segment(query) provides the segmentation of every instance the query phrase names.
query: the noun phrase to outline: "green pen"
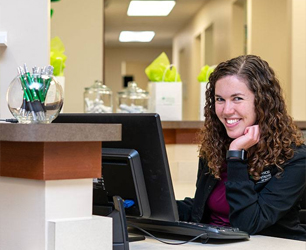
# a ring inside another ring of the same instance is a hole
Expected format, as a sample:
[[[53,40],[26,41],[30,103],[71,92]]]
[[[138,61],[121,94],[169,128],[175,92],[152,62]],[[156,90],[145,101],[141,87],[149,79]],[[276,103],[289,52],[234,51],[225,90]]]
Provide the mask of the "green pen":
[[[22,88],[24,92],[24,98],[26,101],[28,108],[29,108],[33,118],[33,120],[37,121],[37,117],[34,109],[32,105],[31,100],[32,99],[31,94],[29,90],[25,81],[24,76],[22,70],[22,68],[18,68],[19,78]]]
[[[44,112],[46,112],[45,106],[44,101],[45,103],[45,98],[43,94],[43,81],[40,74],[39,73],[39,67],[38,69],[35,65],[32,70],[33,71],[32,76],[36,87],[35,89],[43,108]]]
[[[26,96],[27,101],[33,101],[33,97],[32,96],[31,91],[28,86],[27,81],[24,75],[24,73],[21,67],[19,69],[18,67],[19,76],[20,82],[21,80],[22,87]]]
[[[27,81],[27,85],[28,85],[30,90],[33,97],[33,101],[40,101],[38,96],[35,90],[36,89],[32,87],[33,82],[34,82],[32,77],[30,73],[27,69],[26,64],[24,64],[24,76]]]
[[[44,114],[44,110],[41,103],[39,98],[34,87],[33,88],[33,83],[34,83],[33,79],[30,73],[27,69],[26,64],[24,64],[24,76],[26,80],[27,78],[27,82],[33,98],[33,103],[32,105],[37,115],[39,120],[43,120],[45,115]]]
[[[23,79],[21,75],[20,69],[18,68],[17,68],[20,84],[21,84],[23,92],[23,100],[22,104],[20,108],[19,114],[24,117],[25,115],[26,117],[26,115],[29,110],[28,111],[27,99],[29,99],[28,95],[27,94],[26,90],[23,86]]]

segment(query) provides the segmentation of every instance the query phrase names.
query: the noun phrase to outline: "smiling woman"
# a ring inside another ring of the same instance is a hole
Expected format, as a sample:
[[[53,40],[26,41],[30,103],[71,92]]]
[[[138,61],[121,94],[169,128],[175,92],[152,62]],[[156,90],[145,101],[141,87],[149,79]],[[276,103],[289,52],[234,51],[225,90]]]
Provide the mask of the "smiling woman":
[[[205,120],[201,133],[200,158],[196,193],[193,199],[187,198],[183,201],[178,201],[180,219],[190,221],[237,227],[251,234],[260,234],[306,241],[306,230],[301,227],[299,219],[299,204],[305,188],[306,164],[306,147],[303,143],[302,135],[288,114],[280,85],[272,69],[267,62],[255,55],[246,55],[237,57],[219,64],[210,77],[206,93]]]

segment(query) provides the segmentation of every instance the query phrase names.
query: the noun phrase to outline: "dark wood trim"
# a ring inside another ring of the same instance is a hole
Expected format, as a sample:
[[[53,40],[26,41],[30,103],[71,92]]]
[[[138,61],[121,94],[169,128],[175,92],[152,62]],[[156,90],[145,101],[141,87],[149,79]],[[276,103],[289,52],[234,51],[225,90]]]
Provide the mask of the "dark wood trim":
[[[91,178],[96,178],[101,177],[101,142],[0,142],[0,176],[19,178],[42,180],[57,180],[68,179]]]
[[[162,121],[162,123],[164,138],[166,144],[198,144],[199,140],[197,139],[197,135],[201,128],[202,128],[204,121]],[[306,130],[306,121],[295,121],[295,124],[302,130]]]
[[[306,130],[306,121],[295,121],[295,124],[302,130]]]

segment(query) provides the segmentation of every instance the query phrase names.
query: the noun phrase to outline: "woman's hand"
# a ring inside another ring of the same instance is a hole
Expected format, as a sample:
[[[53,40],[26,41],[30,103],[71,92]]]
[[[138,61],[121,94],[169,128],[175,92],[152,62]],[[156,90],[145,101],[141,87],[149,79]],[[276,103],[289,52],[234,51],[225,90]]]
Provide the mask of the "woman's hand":
[[[241,136],[232,141],[230,145],[229,150],[243,150],[241,149],[247,150],[258,142],[260,138],[259,126],[257,125],[252,125],[254,126],[247,127],[244,132],[244,135]]]

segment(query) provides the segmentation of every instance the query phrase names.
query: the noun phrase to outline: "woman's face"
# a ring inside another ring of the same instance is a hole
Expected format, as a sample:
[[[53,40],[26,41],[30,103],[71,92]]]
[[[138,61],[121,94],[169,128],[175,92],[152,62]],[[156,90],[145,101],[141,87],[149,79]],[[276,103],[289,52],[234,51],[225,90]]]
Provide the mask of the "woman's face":
[[[232,76],[226,76],[220,79],[216,82],[215,91],[215,110],[216,114],[219,119],[223,124],[226,130],[229,137],[234,139],[239,137],[243,135],[246,128],[255,124],[256,120],[256,116],[254,102],[255,96],[251,90],[250,91],[245,82],[236,76],[234,75]]]

